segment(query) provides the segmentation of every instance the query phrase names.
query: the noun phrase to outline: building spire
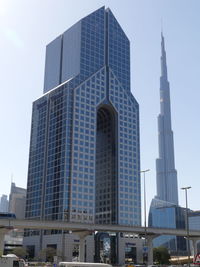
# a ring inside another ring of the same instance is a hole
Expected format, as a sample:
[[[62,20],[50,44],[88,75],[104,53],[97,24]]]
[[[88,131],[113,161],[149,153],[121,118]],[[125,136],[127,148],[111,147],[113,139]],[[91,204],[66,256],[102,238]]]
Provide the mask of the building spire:
[[[161,31],[161,76],[167,80],[168,79],[167,74],[167,67],[166,58],[165,43],[163,33],[163,31]]]

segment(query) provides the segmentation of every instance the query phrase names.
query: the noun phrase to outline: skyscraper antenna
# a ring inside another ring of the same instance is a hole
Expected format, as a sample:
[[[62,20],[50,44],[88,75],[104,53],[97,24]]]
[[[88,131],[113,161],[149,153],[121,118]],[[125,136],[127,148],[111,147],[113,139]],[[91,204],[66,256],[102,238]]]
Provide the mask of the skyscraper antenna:
[[[161,33],[163,36],[163,18],[161,16]]]

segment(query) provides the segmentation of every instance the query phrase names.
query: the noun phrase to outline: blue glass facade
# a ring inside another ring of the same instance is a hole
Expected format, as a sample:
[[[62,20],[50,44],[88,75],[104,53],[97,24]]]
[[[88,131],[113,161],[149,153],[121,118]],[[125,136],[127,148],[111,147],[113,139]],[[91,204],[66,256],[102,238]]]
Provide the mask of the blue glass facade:
[[[60,42],[56,51],[60,56],[61,60],[59,66],[50,65],[46,60],[45,84],[44,95],[33,103],[33,108],[28,176],[26,218],[41,218],[51,220],[64,220],[77,222],[108,223],[130,225],[141,225],[140,174],[139,127],[139,107],[130,90],[130,44],[125,34],[109,9],[102,7],[80,21],[53,42]],[[70,37],[72,46],[74,58],[72,63],[75,75],[70,76],[72,72],[63,70],[68,64],[67,59],[63,56],[69,53],[63,40]],[[59,82],[55,74],[56,80],[52,82],[53,76],[51,76],[51,83],[47,82],[49,75],[59,70],[62,74]],[[50,60],[55,55],[48,55],[53,52],[47,49],[47,56]],[[63,82],[63,73],[67,73],[68,80]],[[81,41],[77,47],[74,42]],[[50,84],[58,85],[52,89]],[[50,66],[52,72],[48,73]]]
[[[182,208],[171,203],[164,202],[159,200],[153,199],[151,205],[149,213],[149,227],[159,227],[163,228],[180,229],[185,229],[185,210]],[[178,236],[168,236],[164,235],[166,236],[160,236],[154,239],[153,242],[154,247],[158,247],[163,246],[167,248],[170,252],[173,256],[173,254],[177,255],[177,253],[180,254],[184,254],[186,251],[186,241],[184,237]]]
[[[30,149],[27,194],[26,217],[31,218],[62,219],[63,215],[63,206],[64,198],[68,191],[69,173],[70,163],[71,157],[70,153],[71,145],[71,139],[72,105],[72,95],[71,90],[65,90],[61,87],[50,94],[44,96],[33,103],[33,112]]]
[[[80,67],[80,73],[82,80],[86,79],[96,72],[102,67],[104,66],[105,62],[105,43],[104,45],[105,39],[105,12],[104,8],[101,8],[88,16],[82,19],[81,28],[81,36]]]
[[[189,210],[188,213],[189,229],[192,230],[200,230],[200,211],[193,211]]]
[[[125,91],[130,92],[130,44],[128,39],[116,19],[113,15],[111,11],[109,9],[108,14],[108,25],[107,23],[108,31],[108,59],[110,68],[113,72],[122,86]]]

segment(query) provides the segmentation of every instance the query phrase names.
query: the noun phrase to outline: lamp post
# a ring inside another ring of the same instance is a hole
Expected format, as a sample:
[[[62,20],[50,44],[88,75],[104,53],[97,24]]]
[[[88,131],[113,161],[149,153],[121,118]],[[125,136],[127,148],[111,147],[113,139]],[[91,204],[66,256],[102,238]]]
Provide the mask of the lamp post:
[[[144,221],[145,235],[145,239],[144,244],[146,248],[147,242],[146,243],[147,238],[147,231],[146,216],[146,185],[145,176],[146,172],[150,171],[150,169],[148,169],[140,171],[140,173],[143,173],[144,181]]]
[[[186,207],[186,225],[187,241],[188,257],[188,266],[190,267],[190,249],[189,234],[189,227],[188,212],[188,203],[187,194],[187,190],[191,188],[191,186],[187,186],[189,187],[184,187],[180,189],[185,190]]]

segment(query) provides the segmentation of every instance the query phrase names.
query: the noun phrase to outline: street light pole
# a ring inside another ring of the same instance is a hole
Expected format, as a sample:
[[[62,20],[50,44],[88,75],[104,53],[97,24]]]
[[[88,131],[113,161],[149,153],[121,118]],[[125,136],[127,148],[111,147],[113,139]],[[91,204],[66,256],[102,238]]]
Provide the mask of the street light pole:
[[[146,188],[145,173],[151,170],[149,169],[144,170],[140,171],[140,173],[143,173],[144,181],[144,221],[145,235],[145,239],[144,244],[146,248],[147,242],[146,242],[147,240],[147,230],[146,215]]]
[[[180,189],[185,190],[186,207],[186,225],[187,241],[188,257],[188,266],[190,267],[190,248],[189,233],[189,227],[188,212],[188,203],[187,194],[187,190],[191,188],[191,186],[187,186],[189,187],[184,187]]]

